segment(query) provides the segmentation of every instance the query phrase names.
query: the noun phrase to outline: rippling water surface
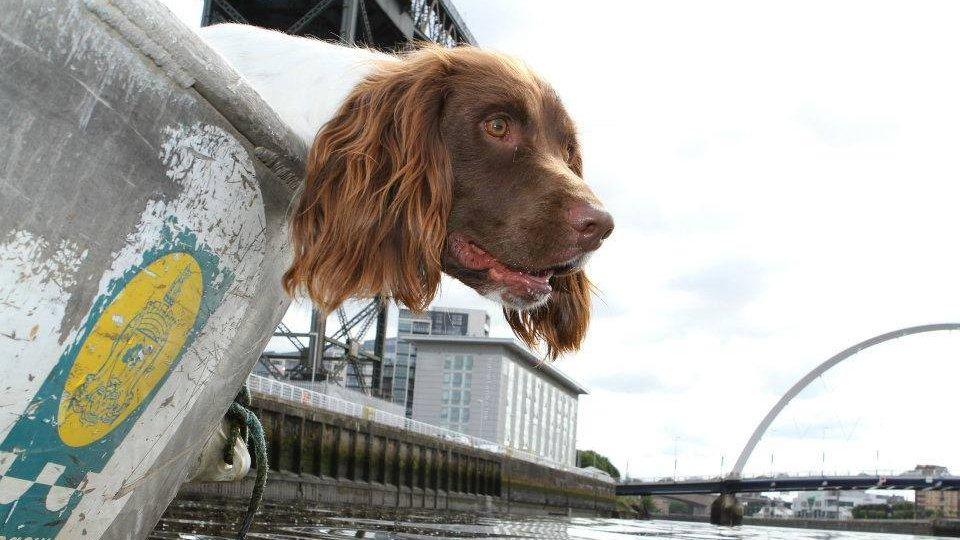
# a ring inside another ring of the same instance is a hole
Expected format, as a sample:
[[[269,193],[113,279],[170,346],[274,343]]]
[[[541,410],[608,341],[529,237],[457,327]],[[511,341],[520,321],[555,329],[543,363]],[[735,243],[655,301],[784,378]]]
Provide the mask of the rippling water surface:
[[[247,538],[266,540],[295,540],[361,538],[385,540],[440,538],[467,539],[525,539],[529,538],[614,540],[663,538],[708,540],[713,539],[787,539],[848,540],[878,538],[885,540],[925,539],[934,537],[752,526],[722,528],[703,523],[574,518],[510,519],[477,518],[470,523],[450,523],[438,522],[436,517],[407,516],[400,520],[331,517],[323,518],[323,525],[272,525],[269,533],[259,532],[251,533]],[[154,539],[219,540],[225,537],[178,533],[154,533]]]

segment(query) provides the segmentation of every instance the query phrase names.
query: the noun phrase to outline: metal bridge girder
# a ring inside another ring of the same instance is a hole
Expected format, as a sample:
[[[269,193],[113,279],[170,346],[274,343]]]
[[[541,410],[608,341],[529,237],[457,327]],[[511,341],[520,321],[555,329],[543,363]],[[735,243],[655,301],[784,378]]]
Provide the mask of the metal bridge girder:
[[[763,477],[743,479],[720,479],[700,481],[662,482],[633,483],[617,485],[616,495],[651,495],[686,494],[784,492],[799,491],[889,489],[912,490],[951,490],[960,489],[960,476],[927,477],[908,475],[888,476],[863,475],[859,476],[791,477]]]

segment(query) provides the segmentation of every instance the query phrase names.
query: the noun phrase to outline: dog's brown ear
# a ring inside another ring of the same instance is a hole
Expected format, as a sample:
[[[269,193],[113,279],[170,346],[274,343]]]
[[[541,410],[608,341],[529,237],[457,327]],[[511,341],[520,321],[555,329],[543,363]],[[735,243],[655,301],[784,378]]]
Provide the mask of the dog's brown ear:
[[[548,357],[554,359],[563,353],[577,350],[585,336],[589,323],[591,285],[583,270],[569,275],[556,277],[551,280],[554,291],[548,303],[536,309],[525,311],[504,310],[504,314],[515,334],[529,346],[534,347],[541,342],[546,344]]]
[[[446,149],[440,137],[440,116],[443,104],[445,62],[442,57],[427,50],[411,54],[401,61],[385,63],[353,90],[333,118],[319,132],[309,152],[304,188],[291,219],[291,237],[295,259],[282,280],[287,293],[305,292],[319,308],[329,313],[349,297],[390,295],[415,311],[425,309],[436,292],[441,276],[441,254],[446,236],[446,225],[452,202],[452,175]]]

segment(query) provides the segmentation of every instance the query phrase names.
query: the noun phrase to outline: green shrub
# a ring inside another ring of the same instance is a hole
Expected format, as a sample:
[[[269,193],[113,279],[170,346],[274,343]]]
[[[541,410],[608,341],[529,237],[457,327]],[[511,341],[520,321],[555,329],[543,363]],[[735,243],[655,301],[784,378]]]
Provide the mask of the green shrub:
[[[577,450],[577,459],[578,466],[583,468],[591,466],[606,472],[616,479],[620,480],[620,471],[610,462],[608,458],[592,450]]]

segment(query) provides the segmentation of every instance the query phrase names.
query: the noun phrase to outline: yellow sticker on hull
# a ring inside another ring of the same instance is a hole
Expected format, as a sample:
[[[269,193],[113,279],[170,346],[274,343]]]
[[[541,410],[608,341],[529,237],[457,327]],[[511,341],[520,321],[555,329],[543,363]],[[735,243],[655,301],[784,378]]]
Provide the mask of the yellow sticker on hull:
[[[196,320],[203,292],[203,281],[200,266],[194,257],[188,253],[176,252],[161,257],[135,274],[103,312],[80,348],[66,381],[58,412],[58,435],[67,446],[78,447],[88,445],[105,436],[137,408],[166,374],[170,366],[178,357]]]

